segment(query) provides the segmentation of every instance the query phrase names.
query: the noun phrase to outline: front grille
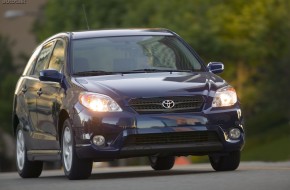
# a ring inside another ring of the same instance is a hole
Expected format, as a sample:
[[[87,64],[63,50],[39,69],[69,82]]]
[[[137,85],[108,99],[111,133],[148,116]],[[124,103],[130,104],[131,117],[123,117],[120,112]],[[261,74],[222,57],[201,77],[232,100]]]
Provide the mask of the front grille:
[[[192,143],[213,142],[218,142],[219,140],[217,135],[216,132],[197,131],[195,132],[182,132],[168,133],[148,134],[141,134],[129,135],[125,141],[125,146],[136,145],[146,145],[167,144],[181,144]]]
[[[204,99],[201,95],[197,95],[195,96],[182,96],[168,97],[164,97],[144,98],[132,99],[129,101],[129,105],[137,112],[141,114],[150,113],[169,113],[190,112],[194,112],[201,111],[202,108],[204,103]],[[174,101],[174,107],[170,108],[164,108],[162,104],[163,100],[170,100]]]

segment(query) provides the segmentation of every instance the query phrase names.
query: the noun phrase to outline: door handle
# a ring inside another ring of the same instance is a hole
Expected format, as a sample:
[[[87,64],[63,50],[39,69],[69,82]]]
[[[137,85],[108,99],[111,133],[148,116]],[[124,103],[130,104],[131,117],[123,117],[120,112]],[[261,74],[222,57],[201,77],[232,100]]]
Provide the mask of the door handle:
[[[37,93],[39,96],[43,94],[41,93],[43,93],[41,87],[37,92]]]
[[[21,91],[24,93],[28,92],[27,91],[27,88],[26,87],[22,87]]]

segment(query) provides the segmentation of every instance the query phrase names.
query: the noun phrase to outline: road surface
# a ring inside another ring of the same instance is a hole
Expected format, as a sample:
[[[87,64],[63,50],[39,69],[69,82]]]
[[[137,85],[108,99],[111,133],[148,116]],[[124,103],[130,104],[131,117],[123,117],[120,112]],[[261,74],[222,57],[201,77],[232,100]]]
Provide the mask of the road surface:
[[[180,190],[263,190],[290,190],[290,162],[269,163],[257,162],[242,162],[238,170],[230,172],[216,172],[211,168],[210,164],[196,164],[185,166],[175,166],[172,170],[157,172],[152,170],[149,166],[135,167],[100,168],[94,168],[92,175],[88,180],[71,181],[66,178],[61,170],[43,171],[41,177],[36,179],[21,179],[17,173],[0,173],[0,190],[94,190]]]

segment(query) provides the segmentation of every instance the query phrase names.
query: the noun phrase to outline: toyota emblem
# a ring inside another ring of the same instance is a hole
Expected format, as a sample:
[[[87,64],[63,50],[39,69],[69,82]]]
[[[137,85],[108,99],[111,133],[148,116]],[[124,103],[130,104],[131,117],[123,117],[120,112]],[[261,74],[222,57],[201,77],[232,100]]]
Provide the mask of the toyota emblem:
[[[162,106],[167,109],[170,109],[174,107],[175,105],[174,101],[172,100],[165,100],[162,102]]]

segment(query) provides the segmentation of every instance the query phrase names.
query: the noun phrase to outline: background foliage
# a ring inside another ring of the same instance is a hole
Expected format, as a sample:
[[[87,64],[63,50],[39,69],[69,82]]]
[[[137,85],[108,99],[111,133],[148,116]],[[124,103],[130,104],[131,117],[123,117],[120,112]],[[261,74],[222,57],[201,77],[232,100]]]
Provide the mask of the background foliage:
[[[1,128],[7,131],[9,131],[11,127],[11,121],[12,115],[11,111],[13,99],[13,93],[17,79],[18,75],[15,75],[15,68],[13,64],[13,60],[11,52],[11,45],[12,45],[8,38],[6,38],[2,36],[0,36],[0,88],[0,120]]]
[[[247,142],[243,155],[243,160],[264,160],[268,161],[285,160],[290,160],[290,99],[290,71],[288,67],[290,62],[290,2],[286,0],[261,0],[257,1],[233,0],[143,0],[49,0],[43,8],[44,15],[38,19],[34,26],[33,30],[39,42],[56,33],[66,31],[87,30],[83,9],[85,7],[90,29],[159,27],[173,30],[186,40],[201,56],[206,63],[210,61],[220,61],[224,63],[226,69],[222,76],[237,89],[239,96],[241,100],[246,121]],[[0,54],[0,75],[1,79],[0,84],[0,120],[5,129],[9,131],[11,103],[11,90],[15,85],[15,78],[9,73],[13,72],[11,56],[8,50],[8,42],[0,38],[1,49]]]
[[[8,150],[12,146],[13,148],[13,140],[11,145],[7,145],[8,141],[10,144],[11,137],[6,134],[11,132],[12,105],[13,99],[13,93],[18,76],[15,73],[15,68],[13,64],[13,60],[11,50],[12,45],[8,38],[6,38],[0,35],[0,171],[5,171],[10,170],[15,167],[13,167],[14,160],[11,157],[13,154],[8,154],[9,151],[13,151],[13,149]]]

